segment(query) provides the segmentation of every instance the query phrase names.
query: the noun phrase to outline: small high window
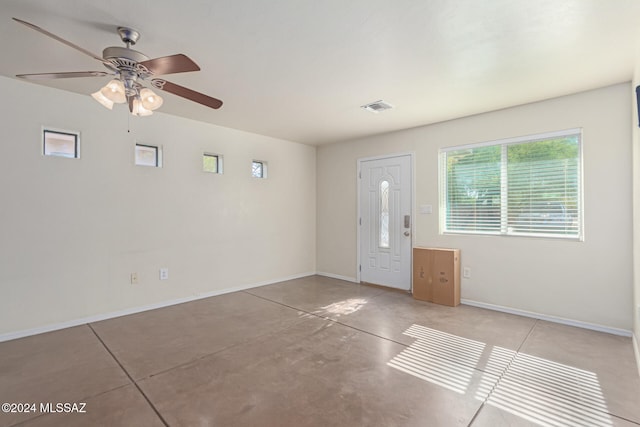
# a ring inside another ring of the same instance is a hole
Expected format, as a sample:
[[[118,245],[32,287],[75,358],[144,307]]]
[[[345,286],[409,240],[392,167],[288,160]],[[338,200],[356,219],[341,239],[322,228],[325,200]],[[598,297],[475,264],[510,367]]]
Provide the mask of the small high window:
[[[221,155],[216,154],[204,153],[203,156],[203,171],[206,172],[218,174],[223,174],[223,159]]]
[[[252,163],[252,177],[257,178],[266,178],[267,176],[267,163],[263,161],[254,160]]]
[[[140,144],[136,143],[135,148],[135,164],[142,166],[161,167],[161,149],[157,146],[148,145]]]
[[[56,131],[44,129],[43,132],[43,154],[46,156],[53,156],[71,158],[79,158],[79,133]]]

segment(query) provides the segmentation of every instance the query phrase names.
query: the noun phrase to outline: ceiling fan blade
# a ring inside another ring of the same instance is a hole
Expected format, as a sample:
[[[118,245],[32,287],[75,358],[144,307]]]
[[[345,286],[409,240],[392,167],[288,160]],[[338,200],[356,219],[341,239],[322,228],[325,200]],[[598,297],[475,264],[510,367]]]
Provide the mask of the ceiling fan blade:
[[[12,17],[13,20],[56,40],[89,56],[105,64],[108,64],[112,69],[113,67],[111,63],[85,49],[78,46],[40,27],[25,21]]]
[[[162,79],[152,79],[151,83],[154,87],[204,105],[214,109],[218,109],[223,105],[222,101],[173,83],[167,81]]]
[[[174,55],[168,56],[147,60],[139,63],[145,67],[154,75],[160,75],[196,71],[200,71],[200,67],[197,64],[184,54],[178,54]]]
[[[106,76],[111,74],[106,72],[96,71],[85,71],[81,72],[71,72],[49,73],[25,74],[16,75],[16,77],[23,78],[29,80],[52,79],[67,78],[90,77],[101,77]]]

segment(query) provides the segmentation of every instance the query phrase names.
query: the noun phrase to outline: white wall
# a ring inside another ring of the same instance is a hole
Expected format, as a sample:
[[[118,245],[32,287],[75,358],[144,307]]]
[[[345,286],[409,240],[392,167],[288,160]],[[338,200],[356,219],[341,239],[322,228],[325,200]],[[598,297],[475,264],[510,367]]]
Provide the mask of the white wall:
[[[106,110],[90,98],[0,77],[0,90],[6,101],[0,105],[3,133],[0,165],[0,335],[59,323],[313,272],[317,271],[356,278],[356,159],[363,157],[410,151],[416,154],[416,204],[438,204],[437,152],[442,147],[577,127],[584,128],[585,242],[516,238],[439,235],[437,214],[417,216],[415,246],[461,247],[463,265],[472,267],[473,278],[462,282],[462,298],[612,327],[640,331],[638,317],[633,325],[633,285],[636,305],[640,304],[640,279],[632,280],[631,140],[640,143],[633,110],[632,86],[624,84],[505,110],[319,148],[312,147],[165,115],[131,119],[131,133],[127,133],[126,109]],[[42,125],[82,132],[82,159],[51,158],[40,155]],[[133,166],[134,141],[164,145],[164,168],[158,169]],[[225,155],[225,175],[215,176],[200,171],[202,150]],[[255,158],[269,161],[269,178],[264,182],[249,177],[249,162]],[[158,281],[158,268],[169,267],[170,280]],[[138,271],[141,284],[129,285],[129,274]],[[640,155],[633,152],[636,167]],[[384,121],[383,114],[371,118]],[[640,185],[637,172],[633,182]]]
[[[634,290],[633,295],[634,319],[633,323],[634,339],[634,348],[639,372],[640,374],[640,266],[640,131],[636,96],[634,95],[631,100],[632,108],[632,118],[633,174],[633,221],[634,225],[633,232],[633,258],[634,276],[633,284]],[[638,50],[634,76],[631,90],[634,92],[636,87],[640,85],[640,46]]]
[[[461,248],[462,265],[472,268],[472,279],[462,279],[462,298],[469,300],[630,331],[632,327],[632,252],[631,87],[628,83],[428,126],[320,147],[317,154],[318,234],[318,271],[352,278],[356,278],[356,159],[364,157],[411,151],[415,152],[416,205],[433,204],[435,214],[417,216],[414,245]],[[438,207],[438,148],[580,127],[583,128],[585,242],[509,237],[439,235]],[[385,114],[395,114],[392,110],[376,116],[371,120],[385,120]]]
[[[157,113],[147,118],[131,118],[131,133],[127,132],[128,113],[123,105],[108,111],[88,97],[4,78],[0,79],[2,129],[0,167],[0,335],[153,304],[315,272],[316,193],[316,148]],[[81,160],[41,156],[41,126],[81,131]],[[134,141],[163,145],[164,165],[161,169],[133,166]],[[224,155],[224,175],[207,174],[201,171],[203,150]],[[267,180],[250,178],[251,159],[268,160],[269,172]],[[159,281],[158,268],[169,267],[169,281]],[[140,284],[130,285],[131,272],[138,272]]]

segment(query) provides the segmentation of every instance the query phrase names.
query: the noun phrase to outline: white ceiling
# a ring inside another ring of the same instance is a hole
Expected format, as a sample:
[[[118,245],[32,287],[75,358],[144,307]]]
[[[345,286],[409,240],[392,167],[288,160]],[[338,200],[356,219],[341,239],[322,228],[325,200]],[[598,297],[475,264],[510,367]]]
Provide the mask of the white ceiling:
[[[201,66],[201,72],[168,75],[166,79],[223,100],[226,104],[218,111],[167,94],[161,111],[210,123],[309,144],[323,144],[432,123],[610,85],[631,80],[640,33],[640,0],[244,0],[232,1],[210,0],[100,0],[2,0],[0,7],[0,74],[7,76],[23,73],[105,70],[99,62],[10,19],[16,17],[35,24],[100,56],[104,46],[122,46],[115,27],[126,25],[137,29],[143,35],[134,48],[153,58],[183,52]],[[102,86],[109,78],[82,78],[41,82],[46,85],[89,95]],[[393,104],[396,108],[374,115],[359,106],[381,99]]]

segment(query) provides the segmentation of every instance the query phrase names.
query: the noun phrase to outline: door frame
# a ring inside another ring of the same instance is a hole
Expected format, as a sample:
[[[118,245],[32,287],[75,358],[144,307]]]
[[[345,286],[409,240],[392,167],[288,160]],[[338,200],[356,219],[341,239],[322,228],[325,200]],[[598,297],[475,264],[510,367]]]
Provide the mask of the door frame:
[[[361,212],[360,199],[361,193],[360,176],[363,162],[375,160],[383,160],[398,157],[409,156],[411,169],[410,174],[411,191],[410,192],[410,210],[412,219],[410,231],[411,233],[410,240],[411,248],[410,253],[412,253],[414,238],[416,218],[415,199],[415,152],[400,152],[398,153],[360,158],[356,162],[356,175],[357,199],[356,231],[356,282],[361,284],[361,272],[360,268],[361,262],[361,228],[360,224]],[[409,263],[411,283],[410,284],[410,293],[413,289],[413,279],[412,275],[413,261],[411,256]]]

